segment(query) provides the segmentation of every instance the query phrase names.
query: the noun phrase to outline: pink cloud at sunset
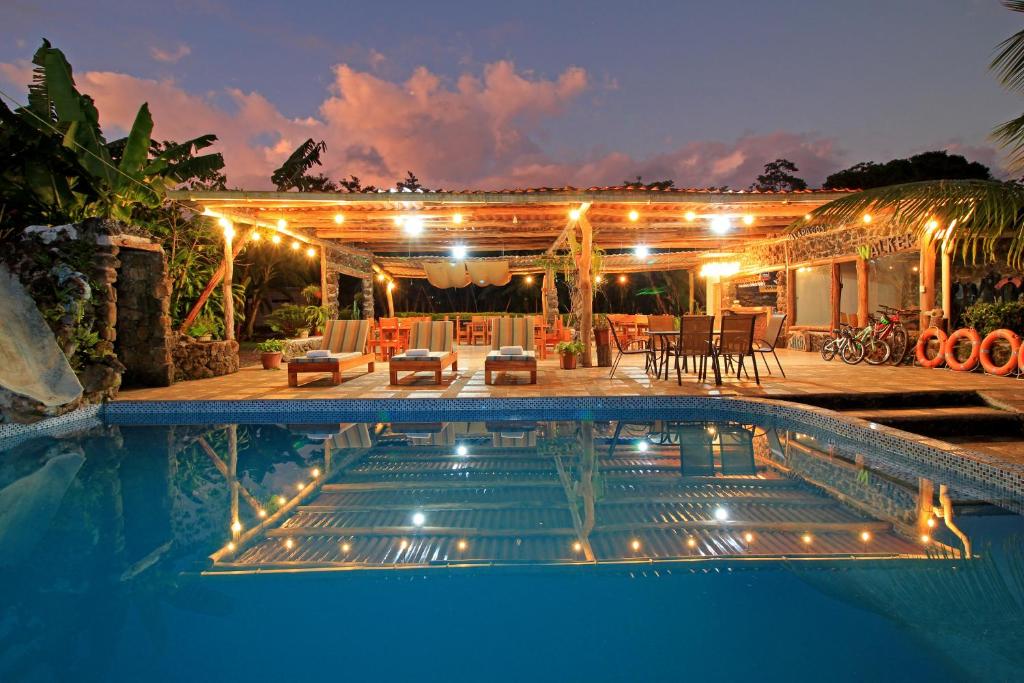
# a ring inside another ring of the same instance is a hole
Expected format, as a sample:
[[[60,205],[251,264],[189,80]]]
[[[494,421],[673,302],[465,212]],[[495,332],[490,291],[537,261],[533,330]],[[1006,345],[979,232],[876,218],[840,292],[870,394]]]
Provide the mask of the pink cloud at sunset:
[[[479,74],[465,73],[451,81],[421,66],[403,81],[391,81],[342,63],[333,68],[333,78],[317,110],[302,118],[289,117],[263,95],[230,87],[215,93],[193,94],[171,79],[155,80],[109,71],[88,71],[75,74],[79,88],[95,98],[105,128],[123,131],[129,127],[140,103],[148,101],[155,120],[157,138],[180,140],[211,132],[217,135],[227,166],[230,187],[269,189],[269,175],[299,143],[310,137],[328,142],[322,172],[335,179],[355,174],[365,182],[388,187],[411,169],[427,187],[491,189],[536,186],[582,186],[618,184],[639,174],[646,180],[674,179],[678,187],[728,186],[740,190],[750,185],[766,162],[782,157],[792,160],[813,186],[844,165],[845,156],[835,139],[804,132],[743,133],[733,140],[707,140],[687,142],[641,158],[618,151],[585,150],[557,155],[546,149],[546,124],[564,115],[592,87],[590,75],[580,67],[569,67],[550,80],[517,69],[511,61],[498,61],[485,65]],[[30,74],[28,63],[0,64],[0,77],[15,84],[26,84]]]

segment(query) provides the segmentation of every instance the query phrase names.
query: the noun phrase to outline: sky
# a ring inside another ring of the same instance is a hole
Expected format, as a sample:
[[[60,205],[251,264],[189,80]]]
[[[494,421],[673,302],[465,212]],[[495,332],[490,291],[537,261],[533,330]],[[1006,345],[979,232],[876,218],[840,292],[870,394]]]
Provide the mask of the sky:
[[[1005,10],[997,0],[860,0],[852,3],[814,0],[629,2],[487,1],[386,2],[178,0],[119,2],[108,0],[4,0],[0,5],[0,89],[23,102],[32,54],[44,36],[68,55],[80,90],[93,96],[110,139],[127,130],[141,102],[150,103],[157,138],[181,140],[213,132],[226,159],[230,187],[269,189],[269,175],[299,143],[310,137],[328,143],[322,171],[334,178],[356,174],[365,182],[389,186],[412,169],[427,187],[447,189],[614,185],[641,174],[647,181],[671,178],[681,187],[748,187],[765,163],[781,156],[793,160],[813,187],[830,173],[862,161],[882,161],[932,149],[947,149],[1000,170],[1001,158],[987,136],[995,124],[1020,114],[1020,97],[1002,90],[987,68],[996,44],[1024,26],[1024,15]]]

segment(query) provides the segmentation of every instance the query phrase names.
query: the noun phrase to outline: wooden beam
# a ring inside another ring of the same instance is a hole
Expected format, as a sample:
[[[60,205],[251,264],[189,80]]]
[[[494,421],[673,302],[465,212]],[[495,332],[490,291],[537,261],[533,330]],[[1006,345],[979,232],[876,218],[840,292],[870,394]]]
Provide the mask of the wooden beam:
[[[546,253],[550,255],[559,248],[561,244],[568,236],[570,231],[575,229],[578,221],[570,217],[561,231],[555,240],[547,250]],[[579,213],[579,218],[584,218],[592,205],[586,202],[581,204],[576,209]]]
[[[222,283],[223,303],[223,311],[225,331],[224,335],[226,340],[234,340],[234,312],[233,289],[233,270],[234,252],[231,238],[224,237],[224,271]]]

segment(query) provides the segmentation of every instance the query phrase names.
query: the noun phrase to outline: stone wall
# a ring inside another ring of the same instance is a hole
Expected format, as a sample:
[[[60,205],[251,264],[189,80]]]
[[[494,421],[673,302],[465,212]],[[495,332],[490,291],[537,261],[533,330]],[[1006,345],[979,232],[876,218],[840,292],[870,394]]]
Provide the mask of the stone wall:
[[[180,334],[173,346],[173,381],[202,379],[236,373],[239,368],[238,343],[234,341],[219,341],[201,342]]]
[[[372,266],[369,258],[343,252],[333,249],[326,249],[322,251],[321,266],[321,278],[322,302],[329,310],[329,319],[336,319],[339,313],[339,275],[343,274],[363,278],[364,306],[364,317],[372,318]],[[366,316],[366,283],[369,278],[370,286],[370,315]]]
[[[362,293],[362,315],[364,319],[373,320],[375,316],[374,303],[373,277],[368,276],[361,279]]]
[[[126,368],[122,380],[125,386],[170,386],[174,375],[171,347],[173,341],[169,311],[170,285],[167,273],[167,265],[162,251],[123,248],[120,253],[120,268],[116,285],[117,300],[115,309],[117,336],[115,347],[118,357]]]

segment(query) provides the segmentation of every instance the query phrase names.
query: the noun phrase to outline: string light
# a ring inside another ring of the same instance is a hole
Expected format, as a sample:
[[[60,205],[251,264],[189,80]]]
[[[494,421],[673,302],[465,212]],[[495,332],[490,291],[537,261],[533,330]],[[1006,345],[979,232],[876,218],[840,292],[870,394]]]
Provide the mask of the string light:
[[[631,210],[630,212],[629,210],[628,217],[629,221],[634,222],[638,221],[639,217],[639,213],[635,210]]]
[[[402,539],[399,544],[399,548],[404,551],[404,550],[408,548],[409,544],[408,540],[404,539]]]
[[[631,547],[633,551],[639,551],[641,547],[641,543],[640,543],[639,539],[633,539],[631,543]]]
[[[928,518],[926,522],[926,523],[929,528],[933,528],[937,525],[934,518]]]
[[[744,541],[749,544],[753,542],[754,540],[754,534],[750,532],[746,532],[744,535]]]
[[[242,524],[236,519],[231,526],[231,532],[237,533],[241,532],[242,528]]]
[[[266,518],[267,514],[266,510],[262,508],[258,510],[258,517],[262,518]]]
[[[626,284],[628,280],[627,276],[625,275],[619,275],[618,280],[619,284]]]
[[[236,548],[236,544],[233,542],[228,542],[227,547],[228,550],[233,552]]]
[[[922,534],[920,537],[920,541],[924,544],[928,544],[931,540],[931,539],[930,535],[926,534]]]
[[[810,221],[812,218],[812,214],[809,213],[804,215],[804,220],[806,221]]]
[[[869,224],[871,223],[873,219],[871,215],[872,214],[865,213],[862,218],[862,219],[865,224]]]
[[[351,551],[351,546],[348,542],[344,542],[341,546],[341,550],[343,553],[347,553]]]
[[[571,220],[576,221],[580,218],[581,212],[577,209],[571,209],[568,215]]]
[[[270,237],[272,238],[271,239],[272,243],[276,245],[281,243],[282,239],[280,235],[279,234],[275,234]]]
[[[744,215],[742,220],[745,225],[749,226],[753,224],[755,219],[753,215],[747,214],[748,215]]]
[[[393,291],[396,287],[396,285],[394,281],[389,281],[387,284],[387,290],[389,291]]]
[[[865,530],[860,533],[860,539],[864,542],[869,542],[871,539],[871,535],[869,531]]]
[[[464,456],[468,455],[468,449],[465,445],[461,444],[456,447],[456,454],[459,456]]]
[[[262,238],[262,234],[257,231],[253,231],[250,236],[251,241],[260,241]]]
[[[424,227],[424,223],[422,218],[418,216],[413,216],[405,219],[403,228],[405,233],[410,236],[417,236],[423,233]]]
[[[601,275],[597,275],[594,279],[596,284],[600,284],[603,280],[603,278]]]
[[[306,250],[306,255],[310,257],[314,257],[316,254],[316,250],[311,247]]]
[[[457,244],[452,247],[451,252],[452,258],[458,260],[462,260],[466,258],[467,254],[467,247],[462,244]]]
[[[812,543],[813,539],[812,535],[808,533],[804,533],[801,538],[802,542],[806,545],[808,545]]]
[[[290,246],[292,250],[293,250],[297,251],[300,247],[301,246],[299,242],[297,240],[293,240]]]
[[[311,472],[312,477],[316,478],[320,476],[321,472],[322,471],[318,468],[313,468]]]
[[[693,222],[696,218],[696,214],[692,211],[687,211],[684,216],[686,221],[691,222]]]
[[[726,521],[729,516],[728,510],[726,508],[719,506],[714,511],[714,516],[716,520],[721,521]]]
[[[283,495],[277,497],[277,501],[278,505],[282,506],[286,504],[287,500]]]
[[[456,225],[461,225],[463,221],[463,217],[461,213],[455,213],[452,218],[452,222]]]
[[[278,229],[283,230],[287,228],[288,224],[286,220],[282,218],[277,220],[277,225]]]
[[[638,245],[634,247],[634,254],[636,258],[641,259],[645,259],[649,256],[650,252],[649,248],[645,245]]]
[[[690,536],[687,540],[687,547],[692,548],[696,547],[697,543],[696,539]]]
[[[290,550],[294,548],[295,543],[294,543],[293,539],[289,538],[285,540],[284,544],[286,549]]]
[[[336,213],[333,218],[335,224],[339,224],[337,225],[343,224],[345,219],[343,214],[339,213]]]
[[[423,526],[426,520],[424,513],[420,512],[416,512],[412,517],[412,522],[414,526],[421,527]]]
[[[532,275],[525,275],[524,280],[525,284],[530,285],[533,283],[534,279]]]
[[[710,228],[712,232],[719,235],[723,235],[731,230],[731,223],[727,215],[716,215],[711,219]]]
[[[301,492],[305,487],[305,486],[302,482],[298,482],[297,484],[296,482],[296,490]]]
[[[387,279],[385,275],[381,273],[377,275],[377,278],[378,282],[383,282]]]
[[[640,452],[647,452],[649,449],[649,444],[646,440],[642,440],[637,443],[637,450]]]
[[[574,542],[572,547],[573,551],[578,553],[582,551],[583,547],[581,542],[579,541],[575,541],[577,542]]]
[[[464,551],[466,550],[468,545],[466,540],[462,539],[458,541],[457,545],[457,549],[460,551]]]

